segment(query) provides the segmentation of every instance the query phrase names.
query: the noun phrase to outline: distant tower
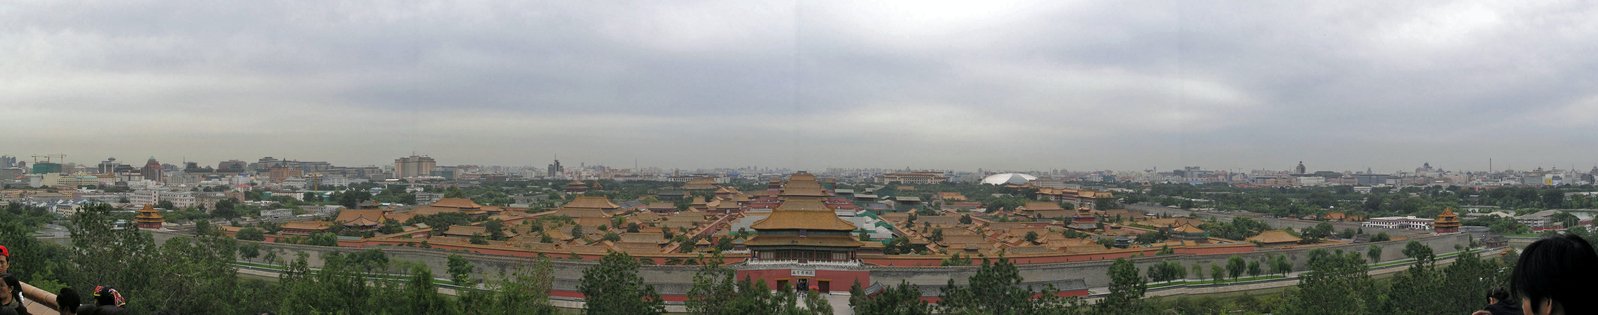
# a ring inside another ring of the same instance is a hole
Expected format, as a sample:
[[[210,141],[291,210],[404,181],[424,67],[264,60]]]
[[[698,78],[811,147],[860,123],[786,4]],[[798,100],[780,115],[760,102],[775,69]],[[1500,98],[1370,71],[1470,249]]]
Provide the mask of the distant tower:
[[[553,163],[548,165],[547,170],[547,177],[551,178],[555,178],[564,172],[563,167],[557,157],[553,162]]]
[[[159,181],[162,179],[163,167],[154,157],[151,157],[146,164],[141,170],[141,174],[146,180],[155,181]]]
[[[1295,168],[1295,174],[1300,174],[1298,175],[1306,174],[1306,167],[1302,161],[1299,161],[1298,165]]]
[[[1437,217],[1433,226],[1435,233],[1443,234],[1444,233],[1456,233],[1460,231],[1461,222],[1457,215],[1453,212],[1451,208],[1445,208],[1445,210]]]
[[[162,227],[164,220],[159,210],[155,209],[152,205],[146,204],[143,209],[138,211],[135,217],[135,223],[137,228],[144,229],[159,229]]]

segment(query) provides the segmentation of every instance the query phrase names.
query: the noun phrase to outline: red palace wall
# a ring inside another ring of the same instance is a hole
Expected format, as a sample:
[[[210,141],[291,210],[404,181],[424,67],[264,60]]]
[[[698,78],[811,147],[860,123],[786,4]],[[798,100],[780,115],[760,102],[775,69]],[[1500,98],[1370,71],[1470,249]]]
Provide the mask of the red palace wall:
[[[1110,260],[1143,256],[1155,256],[1160,249],[1151,249],[1121,250],[1110,252],[1079,254],[1065,254],[1022,256],[1005,256],[1015,264],[1041,264]],[[933,267],[941,265],[943,257],[892,256],[880,255],[860,255],[862,261],[869,265],[903,267]],[[1218,245],[1199,247],[1185,247],[1172,249],[1177,255],[1218,255],[1248,253],[1256,250],[1256,246],[1252,244],[1236,244],[1234,245]]]
[[[869,271],[859,270],[815,270],[815,276],[792,276],[792,269],[770,269],[768,270],[740,270],[736,272],[736,277],[740,281],[746,278],[765,282],[767,288],[777,289],[778,281],[786,281],[790,286],[797,285],[799,278],[808,279],[808,290],[813,292],[819,290],[820,281],[829,281],[829,292],[847,292],[855,282],[859,282],[863,286],[868,286],[870,282]]]

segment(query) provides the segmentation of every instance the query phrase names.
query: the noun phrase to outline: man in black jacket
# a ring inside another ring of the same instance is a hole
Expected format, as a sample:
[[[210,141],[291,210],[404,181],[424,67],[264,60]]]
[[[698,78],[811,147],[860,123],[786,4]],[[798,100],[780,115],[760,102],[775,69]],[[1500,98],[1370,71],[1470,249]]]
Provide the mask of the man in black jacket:
[[[1509,300],[1509,294],[1507,290],[1503,288],[1496,288],[1489,293],[1488,298],[1490,304],[1485,309],[1473,313],[1473,315],[1518,315],[1523,314],[1519,303],[1514,303]]]

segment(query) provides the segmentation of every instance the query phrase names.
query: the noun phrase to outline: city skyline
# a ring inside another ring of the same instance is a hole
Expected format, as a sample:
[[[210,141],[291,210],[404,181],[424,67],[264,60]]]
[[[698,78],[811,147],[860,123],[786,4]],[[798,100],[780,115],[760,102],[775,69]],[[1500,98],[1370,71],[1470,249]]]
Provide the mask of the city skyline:
[[[1485,170],[1490,157],[1498,168],[1587,168],[1598,163],[1598,135],[1587,131],[1598,118],[1598,95],[1587,90],[1598,77],[1598,43],[1598,5],[1587,3],[1374,3],[1256,4],[1015,2],[971,4],[686,3],[609,5],[600,3],[302,4],[173,2],[66,4],[23,1],[0,13],[0,38],[14,45],[0,51],[0,121],[8,133],[0,145],[9,155],[64,154],[83,164],[109,156],[217,161],[267,156],[321,160],[350,165],[381,165],[408,152],[425,152],[441,161],[540,166],[557,154],[567,161],[689,169],[759,165],[804,169],[855,168],[1143,170],[1149,168],[1288,169],[1301,160],[1318,170],[1406,170],[1425,162],[1448,169]]]
[[[1192,167],[1210,171],[1230,171],[1241,172],[1264,171],[1278,171],[1298,174],[1297,165],[1286,167],[1261,166],[1236,168],[1221,168],[1202,165],[1161,166],[1141,169],[1105,169],[1054,167],[1034,169],[1019,169],[988,167],[966,169],[905,166],[901,167],[869,166],[831,166],[820,168],[805,168],[782,165],[730,165],[690,168],[642,164],[613,164],[588,161],[558,160],[567,168],[582,166],[600,166],[622,170],[692,171],[753,168],[791,171],[796,170],[822,171],[829,169],[872,169],[888,171],[899,170],[921,171],[926,170],[965,172],[984,170],[988,172],[1047,172],[1051,171],[1092,172],[1106,171],[1121,172],[1152,171],[1167,172]],[[1509,163],[1489,161],[1487,168],[1449,167],[1424,161],[1409,167],[1385,169],[1371,167],[1354,169],[1338,169],[1318,168],[1306,165],[1304,174],[1327,171],[1342,173],[1364,173],[1369,172],[1377,174],[1411,172],[1422,167],[1431,167],[1436,170],[1454,172],[1487,172],[1550,170],[1566,170],[1584,173],[1594,169],[1598,169],[1598,165],[1589,166],[1573,165],[1537,165],[1526,167]],[[401,155],[387,161],[371,163],[333,161],[311,157],[262,156],[253,158],[237,157],[214,161],[203,161],[183,158],[179,160],[164,160],[157,156],[148,157],[162,164],[172,165],[182,168],[187,163],[195,163],[197,167],[219,169],[221,164],[231,162],[254,163],[263,158],[270,158],[278,161],[323,162],[342,167],[393,167],[401,160],[416,157],[426,158],[431,164],[434,159],[431,155],[413,152],[408,155]],[[557,159],[541,161],[534,160],[524,164],[504,164],[476,163],[472,161],[447,161],[435,165],[440,166],[464,166],[526,168],[538,173],[546,167]],[[44,155],[38,155],[38,162],[72,163],[82,167],[95,168],[96,164],[104,162],[104,158],[93,161],[82,161],[75,159],[59,160],[59,156],[52,154],[46,160]],[[0,152],[0,156],[14,158],[17,162],[36,163],[34,156]],[[137,166],[145,163],[143,159],[132,160],[110,156],[123,165]]]

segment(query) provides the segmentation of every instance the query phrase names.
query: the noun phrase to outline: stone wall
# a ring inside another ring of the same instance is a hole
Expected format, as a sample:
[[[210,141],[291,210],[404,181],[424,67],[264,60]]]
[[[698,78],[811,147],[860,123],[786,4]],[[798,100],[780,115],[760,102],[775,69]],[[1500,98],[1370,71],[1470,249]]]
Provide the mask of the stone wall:
[[[509,274],[519,267],[531,267],[533,259],[529,258],[481,255],[469,253],[405,247],[373,247],[387,253],[391,261],[407,261],[418,262],[430,268],[437,277],[447,277],[447,260],[449,255],[460,255],[473,263],[477,272],[474,279],[497,279],[503,274]],[[1056,283],[1081,279],[1089,287],[1106,287],[1109,283],[1107,272],[1112,260],[1101,261],[1019,265],[1019,272],[1028,284]],[[902,281],[926,287],[931,286],[942,287],[952,278],[958,284],[963,284],[977,269],[973,266],[951,267],[894,267],[868,266],[870,281],[886,285],[895,285]],[[646,282],[656,285],[658,291],[670,300],[679,300],[691,285],[696,266],[645,265],[640,268]],[[263,251],[273,250],[280,259],[291,260],[299,253],[305,253],[312,268],[323,265],[322,258],[332,252],[357,252],[365,249],[270,243],[261,243]],[[1189,269],[1194,265],[1204,266],[1207,275],[1210,265],[1224,265],[1232,255],[1171,255],[1138,257],[1132,259],[1142,273],[1148,266],[1165,261],[1175,261]],[[576,291],[583,271],[595,262],[555,259],[555,289],[561,291]],[[1401,252],[1409,239],[1377,243],[1364,243],[1317,247],[1333,251],[1338,250],[1358,253],[1363,257],[1369,245],[1376,244],[1383,246],[1382,261],[1404,258]],[[1286,248],[1282,249],[1261,249],[1252,252],[1236,254],[1246,260],[1261,260],[1268,256],[1285,255],[1293,262],[1295,271],[1304,270],[1308,254],[1313,248]],[[1455,246],[1469,246],[1469,234],[1451,234],[1412,238],[1429,246],[1437,253],[1455,252]],[[846,289],[848,284],[839,284],[841,289]],[[1196,274],[1189,278],[1200,278]]]
[[[535,259],[529,258],[483,255],[470,253],[403,247],[372,247],[386,253],[392,263],[402,261],[420,263],[430,268],[435,277],[448,277],[448,256],[459,255],[473,263],[475,273],[471,278],[495,280],[512,273],[518,268],[531,268]],[[648,283],[655,284],[661,294],[682,294],[686,293],[698,268],[694,266],[641,265],[641,274]],[[280,261],[292,261],[300,253],[306,254],[308,264],[314,268],[319,268],[325,263],[324,257],[333,252],[348,253],[362,251],[367,249],[272,243],[260,243],[263,253],[269,250],[276,251]],[[583,272],[597,262],[554,258],[554,281],[553,286],[555,290],[576,291]],[[393,270],[400,273],[404,270]]]
[[[1080,278],[1090,287],[1104,287],[1109,286],[1108,269],[1114,260],[1049,264],[1018,265],[1021,276],[1029,283],[1054,282]],[[886,285],[904,281],[923,286],[931,285],[942,286],[953,276],[957,284],[965,284],[965,279],[975,272],[976,267],[870,267],[872,281]],[[1293,262],[1295,272],[1307,268],[1308,252],[1317,248],[1333,251],[1340,250],[1357,253],[1363,258],[1369,245],[1376,244],[1383,248],[1382,261],[1406,258],[1401,254],[1409,239],[1375,243],[1363,243],[1307,248],[1261,249],[1253,252],[1234,254],[1246,260],[1261,260],[1270,256],[1285,255]],[[1231,255],[1171,255],[1167,256],[1139,257],[1131,259],[1141,272],[1145,272],[1149,266],[1167,261],[1174,261],[1189,269],[1195,265],[1204,266],[1205,275],[1188,275],[1194,279],[1208,276],[1209,266],[1218,264],[1224,266]],[[1469,234],[1451,234],[1412,238],[1430,247],[1437,254],[1456,251],[1455,245],[1463,247],[1469,245]]]

